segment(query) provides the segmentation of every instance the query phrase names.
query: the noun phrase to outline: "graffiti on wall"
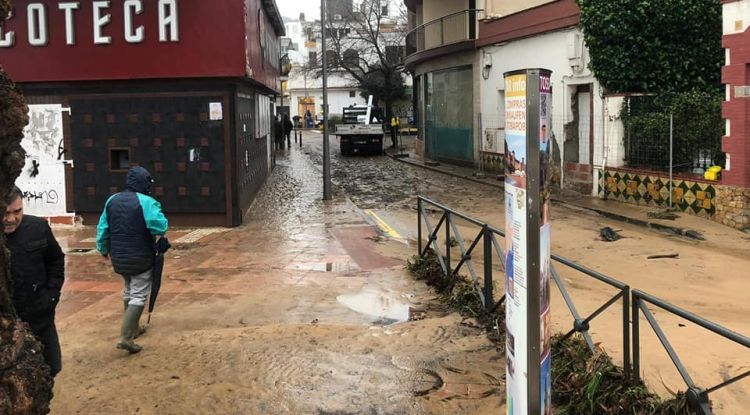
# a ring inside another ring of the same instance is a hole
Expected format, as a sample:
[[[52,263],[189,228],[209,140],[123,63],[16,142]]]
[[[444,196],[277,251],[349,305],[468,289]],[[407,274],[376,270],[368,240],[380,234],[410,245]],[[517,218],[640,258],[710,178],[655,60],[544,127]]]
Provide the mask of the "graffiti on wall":
[[[25,165],[16,183],[23,192],[25,213],[40,216],[65,216],[70,214],[66,212],[65,189],[65,150],[64,145],[62,115],[63,109],[61,105],[29,105],[29,124],[24,130],[24,137],[21,144],[26,151]]]

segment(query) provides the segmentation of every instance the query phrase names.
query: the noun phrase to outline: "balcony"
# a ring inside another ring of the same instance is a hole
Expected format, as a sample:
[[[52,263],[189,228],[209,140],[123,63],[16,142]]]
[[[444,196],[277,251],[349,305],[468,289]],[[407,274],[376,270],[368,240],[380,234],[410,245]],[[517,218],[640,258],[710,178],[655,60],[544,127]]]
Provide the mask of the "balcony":
[[[410,66],[424,60],[451,53],[473,49],[477,31],[477,14],[483,10],[477,9],[469,9],[447,15],[416,27],[407,34],[406,41],[406,65]]]

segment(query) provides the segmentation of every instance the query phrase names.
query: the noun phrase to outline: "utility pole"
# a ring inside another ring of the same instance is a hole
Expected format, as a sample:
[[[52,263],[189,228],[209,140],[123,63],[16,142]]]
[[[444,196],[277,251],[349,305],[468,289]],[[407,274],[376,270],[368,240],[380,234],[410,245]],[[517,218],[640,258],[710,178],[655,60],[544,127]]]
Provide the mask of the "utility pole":
[[[331,189],[330,164],[330,149],[328,135],[328,112],[327,79],[327,60],[326,37],[326,0],[321,0],[321,25],[322,47],[322,71],[323,93],[323,200],[332,200]]]

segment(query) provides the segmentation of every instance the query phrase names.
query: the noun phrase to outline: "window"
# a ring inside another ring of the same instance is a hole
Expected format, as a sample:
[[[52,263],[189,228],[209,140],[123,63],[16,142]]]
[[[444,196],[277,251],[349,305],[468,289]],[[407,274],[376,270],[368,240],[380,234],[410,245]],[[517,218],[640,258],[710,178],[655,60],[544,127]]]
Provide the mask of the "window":
[[[349,97],[351,98],[355,98],[356,96],[356,91],[352,90],[350,90],[349,93]]]
[[[130,167],[130,148],[110,148],[110,155],[109,159],[110,163],[110,171],[127,171]]]
[[[386,6],[382,6],[381,10],[381,14],[384,16],[388,16],[388,12],[389,12],[387,4]]]

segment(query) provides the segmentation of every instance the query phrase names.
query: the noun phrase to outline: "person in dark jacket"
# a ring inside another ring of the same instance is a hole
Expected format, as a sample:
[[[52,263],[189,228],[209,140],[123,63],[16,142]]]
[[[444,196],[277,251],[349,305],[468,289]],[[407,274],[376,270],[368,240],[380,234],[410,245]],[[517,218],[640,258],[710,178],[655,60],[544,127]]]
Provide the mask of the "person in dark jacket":
[[[283,124],[282,124],[280,116],[276,115],[274,118],[273,131],[277,149],[284,149],[284,138],[282,128]]]
[[[62,369],[60,346],[55,324],[55,308],[59,301],[64,280],[65,266],[65,257],[46,220],[33,216],[23,214],[23,193],[18,187],[14,187],[5,197],[6,209],[3,223],[7,241],[7,247],[11,253],[10,268],[13,284],[13,303],[20,319],[28,323],[32,331],[44,347],[43,355],[53,377]]]
[[[290,150],[291,148],[291,134],[294,127],[294,125],[290,119],[288,114],[284,114],[283,117],[282,123],[283,127],[283,133],[286,140],[287,146]]]
[[[116,347],[132,353],[137,353],[142,350],[141,346],[135,343],[134,339],[146,330],[138,324],[151,288],[152,272],[156,251],[163,252],[169,244],[165,235],[168,229],[168,221],[162,212],[160,203],[149,195],[153,180],[149,172],[141,167],[133,167],[128,171],[126,179],[127,185],[126,190],[112,196],[107,200],[97,228],[96,246],[99,253],[110,258],[115,272],[121,275],[124,280],[123,298],[125,310],[120,337]]]

